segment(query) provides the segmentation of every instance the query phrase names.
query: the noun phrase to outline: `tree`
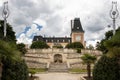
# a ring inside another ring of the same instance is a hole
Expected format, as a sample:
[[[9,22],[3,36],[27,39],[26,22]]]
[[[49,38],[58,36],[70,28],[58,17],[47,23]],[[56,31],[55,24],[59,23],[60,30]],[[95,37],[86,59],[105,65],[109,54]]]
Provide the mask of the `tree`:
[[[33,42],[31,46],[31,49],[38,49],[49,48],[49,47],[45,42],[39,41],[35,41],[37,42]]]
[[[2,20],[0,20],[0,62],[3,64],[2,69],[2,80],[27,80],[28,73],[27,72],[27,67],[25,63],[22,59],[20,55],[21,54],[18,50],[16,44],[16,40],[15,33],[12,28],[11,25],[7,24],[9,23],[6,24],[7,29],[7,33],[5,38],[3,35],[3,31],[4,27],[3,29],[4,21]]]
[[[120,29],[119,27],[116,31],[115,35],[114,35],[103,42],[104,47],[108,50],[105,55],[103,55],[99,61],[97,63],[94,68],[93,73],[93,79],[96,80],[119,80],[120,78]]]
[[[66,45],[66,48],[75,48],[73,49],[78,48],[84,48],[84,46],[79,42],[72,42],[74,43],[70,43]]]
[[[97,48],[95,49],[102,51],[104,55],[105,54],[108,52],[108,48],[106,47],[104,43],[108,40],[112,40],[111,39],[113,35],[113,31],[112,30],[105,33],[105,38],[100,41],[102,42],[98,42],[96,46]],[[120,26],[116,31],[116,32],[120,31]]]
[[[119,66],[117,62],[117,58],[114,57],[114,58],[107,57],[106,55],[103,55],[95,65],[93,71],[93,80],[119,80],[120,78],[120,70]]]
[[[91,78],[91,64],[95,62],[96,60],[96,56],[91,55],[87,53],[88,54],[84,54],[81,58],[83,62],[83,63],[87,65],[87,70],[88,80],[92,79]]]
[[[3,30],[4,32],[4,21],[2,20],[0,20],[0,39],[5,41],[12,42],[16,43],[16,40],[15,33],[12,28],[12,26],[8,23],[6,24],[7,30],[7,32],[6,37],[3,36],[4,34]]]
[[[16,45],[18,46],[17,47],[20,52],[24,55],[27,51],[26,47],[25,49],[25,44],[21,43],[20,43]]]
[[[111,37],[111,39],[104,42],[105,47],[108,49],[107,55],[108,54],[109,54],[113,56],[120,57],[120,30],[118,30],[115,35]]]
[[[87,49],[92,50],[94,49],[93,45],[91,43],[87,48]]]
[[[2,78],[0,79],[5,80],[27,80],[28,78],[28,72],[27,68],[28,70],[26,63],[22,60],[18,61],[14,61],[8,58],[8,59],[3,62],[5,64],[3,65]],[[9,65],[9,66],[8,67],[8,65]]]
[[[2,80],[26,80],[28,75],[27,71],[27,67],[25,63],[26,62],[23,62],[22,58],[20,56],[21,53],[17,50],[16,44],[8,42],[7,42],[0,40],[0,55],[1,63],[3,64],[2,69]]]

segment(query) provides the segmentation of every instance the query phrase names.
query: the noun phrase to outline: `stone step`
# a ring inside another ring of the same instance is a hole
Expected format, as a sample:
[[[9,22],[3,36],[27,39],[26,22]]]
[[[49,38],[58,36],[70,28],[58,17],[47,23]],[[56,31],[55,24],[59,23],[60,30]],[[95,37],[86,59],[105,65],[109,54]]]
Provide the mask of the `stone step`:
[[[49,68],[48,71],[51,72],[67,72],[68,70],[67,64],[65,63],[51,63]]]
[[[56,69],[51,69],[47,71],[50,72],[68,72],[68,70],[67,69],[63,70],[59,69],[54,70]]]

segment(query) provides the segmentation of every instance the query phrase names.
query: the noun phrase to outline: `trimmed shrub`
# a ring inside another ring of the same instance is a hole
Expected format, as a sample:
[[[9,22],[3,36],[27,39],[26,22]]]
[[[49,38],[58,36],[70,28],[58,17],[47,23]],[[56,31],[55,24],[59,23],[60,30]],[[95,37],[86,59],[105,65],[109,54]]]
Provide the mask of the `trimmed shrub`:
[[[66,48],[83,48],[85,47],[81,44],[83,43],[77,42],[73,42],[75,43],[70,43],[66,45]]]
[[[45,42],[39,41],[35,41],[37,42],[33,42],[31,46],[31,49],[38,49],[49,48],[49,47]]]
[[[117,58],[113,57],[115,58],[110,58],[104,55],[100,58],[100,59],[96,64],[93,71],[93,80],[119,80],[120,78],[120,71],[119,66],[117,62],[118,61]]]

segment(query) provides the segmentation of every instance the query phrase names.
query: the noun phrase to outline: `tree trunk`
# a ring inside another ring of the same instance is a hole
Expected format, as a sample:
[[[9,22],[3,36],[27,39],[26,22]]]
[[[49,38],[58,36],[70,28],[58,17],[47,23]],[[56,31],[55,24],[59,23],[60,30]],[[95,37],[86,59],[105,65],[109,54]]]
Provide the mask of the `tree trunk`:
[[[91,78],[91,66],[89,62],[87,65],[87,70],[88,80],[92,79]]]

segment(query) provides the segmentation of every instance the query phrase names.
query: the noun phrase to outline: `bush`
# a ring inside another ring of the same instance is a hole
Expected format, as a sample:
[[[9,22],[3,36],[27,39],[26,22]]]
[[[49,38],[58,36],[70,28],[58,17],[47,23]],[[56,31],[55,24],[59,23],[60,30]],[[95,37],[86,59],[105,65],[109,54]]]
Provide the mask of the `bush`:
[[[23,60],[21,61],[14,61],[10,59],[6,59],[6,60],[1,62],[4,64],[3,67],[2,76],[1,80],[27,80],[28,78],[28,73],[27,66]]]
[[[60,49],[64,47],[61,45],[55,45],[57,46],[53,46],[53,48],[60,48]]]
[[[25,49],[25,44],[21,43],[19,44],[17,44],[17,48],[22,54],[23,56],[27,51],[26,47]]]
[[[31,49],[38,49],[49,48],[49,47],[45,42],[39,41],[35,41],[37,42],[33,42],[31,46]]]
[[[84,48],[82,44],[79,42],[73,42],[75,43],[70,43],[66,45],[66,48]]]
[[[77,53],[81,53],[81,49],[79,48],[77,48]]]
[[[119,66],[117,62],[117,58],[110,58],[104,55],[100,58],[100,59],[96,64],[93,71],[93,80],[119,80],[120,78],[120,73]]]

